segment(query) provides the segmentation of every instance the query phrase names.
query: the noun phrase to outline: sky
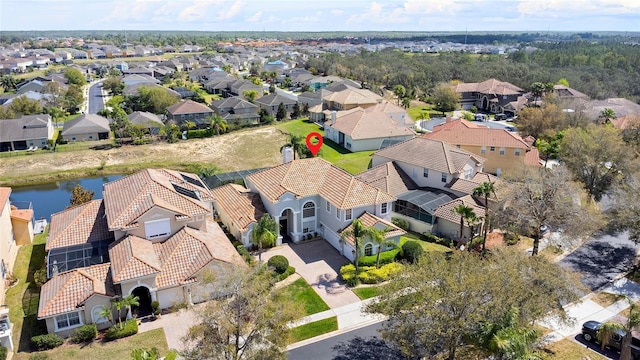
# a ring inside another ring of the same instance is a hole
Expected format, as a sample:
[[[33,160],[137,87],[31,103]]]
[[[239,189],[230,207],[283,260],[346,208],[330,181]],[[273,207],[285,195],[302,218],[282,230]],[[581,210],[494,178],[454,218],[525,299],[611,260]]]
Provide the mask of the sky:
[[[112,0],[0,0],[0,31],[17,30],[165,30],[236,31],[459,31],[520,31],[524,32],[591,31],[640,31],[640,0],[380,0],[376,1],[364,0]]]

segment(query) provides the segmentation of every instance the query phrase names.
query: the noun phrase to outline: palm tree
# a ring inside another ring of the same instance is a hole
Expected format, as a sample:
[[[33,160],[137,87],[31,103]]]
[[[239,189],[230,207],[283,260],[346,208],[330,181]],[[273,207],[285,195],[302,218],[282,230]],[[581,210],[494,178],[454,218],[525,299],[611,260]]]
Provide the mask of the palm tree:
[[[113,322],[112,315],[112,308],[111,306],[107,307],[108,306],[103,306],[100,311],[98,315],[102,318],[106,318],[111,324]]]
[[[406,89],[404,86],[400,85],[395,85],[393,89],[393,91],[397,98],[397,102],[399,106],[400,104],[401,99],[405,97],[406,93]]]
[[[354,262],[356,273],[357,275],[359,267],[358,262],[360,248],[360,244],[362,239],[366,236],[368,232],[363,224],[359,219],[355,219],[352,223],[351,228],[342,232],[341,237],[343,241],[348,237],[353,237],[354,241],[355,250],[354,257]]]
[[[378,250],[376,256],[376,268],[380,268],[380,255],[382,251],[382,246],[389,245],[396,246],[396,243],[387,239],[386,236],[387,232],[391,229],[388,228],[384,229],[379,229],[375,227],[369,227],[364,230],[369,238],[378,246]]]
[[[472,208],[464,204],[460,204],[455,206],[453,210],[456,214],[460,215],[460,228],[459,245],[463,239],[463,233],[465,221],[476,220],[476,214]],[[470,240],[467,246],[470,250]]]
[[[495,187],[494,182],[484,182],[473,190],[473,195],[476,196],[483,197],[484,199],[485,216],[482,246],[482,254],[484,257],[486,250],[486,242],[489,224],[489,209],[488,198],[491,194],[495,195]]]
[[[303,137],[303,136],[291,133],[289,136],[288,143],[284,145],[280,148],[280,152],[281,151],[286,147],[290,147],[293,149],[294,153],[294,160],[296,154],[298,155],[298,159],[301,159],[304,151],[305,148],[306,150],[305,137]]]
[[[540,355],[532,351],[532,347],[539,337],[539,333],[535,329],[528,327],[519,325],[518,320],[520,313],[518,308],[513,307],[508,310],[495,322],[486,322],[481,324],[478,334],[478,344],[483,348],[498,356],[499,359],[543,359]]]
[[[640,326],[640,305],[637,305],[631,298],[626,298],[630,305],[629,312],[626,323],[625,324],[621,324],[609,321],[604,323],[598,332],[598,338],[601,343],[602,349],[608,344],[612,335],[618,332],[622,332],[625,334],[622,338],[620,353],[620,360],[631,360],[631,355],[632,331],[638,329]]]
[[[140,305],[139,301],[139,297],[132,294],[131,294],[129,295],[128,295],[122,300],[124,307],[127,311],[128,312],[131,307]]]
[[[220,115],[216,114],[212,115],[207,118],[209,120],[211,128],[212,129],[216,131],[217,135],[219,135],[226,132],[228,128],[228,124],[226,120],[223,119]]]
[[[262,249],[263,245],[267,245],[274,244],[277,237],[277,224],[273,218],[266,212],[254,226],[251,233],[251,239],[254,244],[258,245],[258,251],[259,263],[261,263],[261,259]]]
[[[128,310],[129,306],[139,306],[139,298],[131,294],[125,297],[118,300],[113,301],[113,306],[116,308],[118,316],[118,326],[122,329],[122,309]]]

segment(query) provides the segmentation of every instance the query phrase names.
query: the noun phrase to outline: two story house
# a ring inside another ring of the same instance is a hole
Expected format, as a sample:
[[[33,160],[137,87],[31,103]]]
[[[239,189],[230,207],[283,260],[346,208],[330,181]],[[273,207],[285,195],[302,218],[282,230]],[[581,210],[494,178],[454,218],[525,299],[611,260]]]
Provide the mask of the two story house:
[[[212,109],[205,105],[191,100],[182,100],[177,103],[172,105],[167,108],[167,120],[173,120],[176,124],[181,125],[189,121],[194,122],[199,127],[205,127],[209,125],[207,119],[207,118],[215,113]]]
[[[460,100],[462,109],[469,110],[474,106],[478,109],[495,113],[507,113],[513,116],[526,105],[528,101],[524,94],[524,90],[512,84],[494,79],[490,79],[483,82],[477,83],[462,83],[454,86],[454,90],[460,94]]]
[[[228,124],[247,125],[254,125],[259,123],[260,117],[258,111],[259,107],[239,97],[231,97],[218,100],[212,102],[211,106],[215,112],[226,120]]]
[[[111,300],[129,295],[138,296],[140,304],[136,310],[139,317],[150,313],[151,301],[158,301],[162,309],[181,303],[193,303],[203,301],[215,295],[215,284],[204,284],[201,280],[206,273],[228,270],[245,264],[222,230],[212,219],[212,195],[209,189],[196,175],[164,169],[148,169],[104,185],[103,198],[73,207],[52,215],[49,235],[46,243],[48,280],[42,287],[37,317],[46,321],[48,331],[64,337],[72,335],[75,327],[94,322],[100,330],[111,325],[109,320],[102,316],[102,310],[111,306]]]

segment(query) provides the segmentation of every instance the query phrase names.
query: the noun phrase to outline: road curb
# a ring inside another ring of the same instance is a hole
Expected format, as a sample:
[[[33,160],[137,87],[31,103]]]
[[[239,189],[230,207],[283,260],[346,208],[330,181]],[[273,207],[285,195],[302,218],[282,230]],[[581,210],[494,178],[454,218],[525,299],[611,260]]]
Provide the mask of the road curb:
[[[287,351],[288,351],[304,346],[320,341],[339,335],[361,328],[375,324],[386,320],[386,318],[382,318],[378,319],[374,319],[341,329],[327,333],[319,335],[315,337],[304,340],[291,344],[287,347]]]

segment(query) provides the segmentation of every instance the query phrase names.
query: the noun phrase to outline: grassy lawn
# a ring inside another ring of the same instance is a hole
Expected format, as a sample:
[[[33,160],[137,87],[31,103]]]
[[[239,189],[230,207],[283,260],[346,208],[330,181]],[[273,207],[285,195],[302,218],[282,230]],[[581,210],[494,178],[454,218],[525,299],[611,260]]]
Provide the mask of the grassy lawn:
[[[446,252],[451,251],[451,249],[445,246],[438,244],[425,241],[420,239],[420,235],[412,232],[408,232],[408,233],[400,237],[400,247],[407,241],[412,240],[418,242],[421,246],[425,252],[433,252],[431,251]]]
[[[333,142],[325,139],[323,145],[317,155],[352,174],[357,174],[368,169],[371,161],[371,155],[376,151],[366,151],[353,153],[345,149]],[[312,132],[317,132],[324,136],[324,130],[319,130],[318,126],[310,122],[306,119],[300,119],[298,120],[292,120],[278,125],[279,129],[284,132],[300,135],[305,137]]]
[[[305,316],[328,310],[330,308],[311,287],[305,280],[301,278],[289,285],[283,288],[287,298],[294,299],[298,303],[303,303],[304,315]]]
[[[589,300],[591,300],[600,305],[606,308],[607,307],[613,304],[619,300],[622,299],[622,296],[605,292],[600,292],[602,293],[598,293]]]
[[[293,343],[308,339],[316,336],[334,331],[338,329],[337,317],[333,317],[306,324],[292,329],[290,342]]]
[[[28,245],[24,245],[19,249],[14,267],[13,275],[19,279],[17,284],[13,287],[7,290],[5,303],[9,306],[11,319],[14,325],[13,336],[14,345],[18,352],[29,350],[31,336],[38,335],[46,332],[46,327],[43,322],[36,320],[39,298],[39,289],[33,281],[33,274],[36,270],[41,268],[44,262],[45,252],[44,248],[46,241],[47,232],[35,236],[33,244]]]
[[[83,344],[65,344],[58,348],[51,350],[45,352],[50,360],[76,359],[81,360],[98,360],[121,359],[129,359],[132,350],[136,348],[151,348],[155,347],[160,355],[165,356],[168,352],[168,347],[164,333],[164,329],[160,328],[125,338],[110,342],[94,342],[87,345]],[[14,359],[20,360],[24,360],[28,359],[30,354],[24,353],[14,355]]]
[[[380,293],[380,287],[376,286],[370,286],[366,287],[361,287],[352,289],[353,292],[362,300],[368,299],[379,295]]]
[[[547,360],[575,360],[582,359],[586,356],[592,360],[606,360],[606,358],[580,344],[568,339],[564,339],[560,341],[552,343],[545,347],[543,354]]]
[[[407,111],[408,115],[415,121],[419,119],[421,113],[424,112],[428,113],[432,112],[432,110],[431,106],[423,105],[425,106],[418,106],[410,107]]]

